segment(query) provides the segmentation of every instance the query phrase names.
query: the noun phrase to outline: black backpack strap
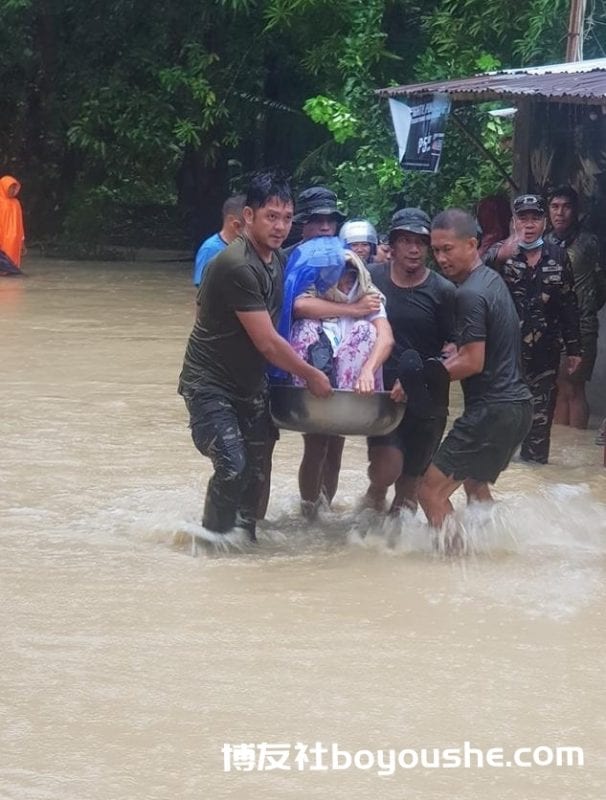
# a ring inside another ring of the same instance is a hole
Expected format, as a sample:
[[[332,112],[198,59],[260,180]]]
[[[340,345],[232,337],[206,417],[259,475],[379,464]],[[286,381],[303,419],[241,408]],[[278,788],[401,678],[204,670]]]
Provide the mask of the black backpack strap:
[[[561,266],[565,265],[567,257],[567,248],[550,241],[545,241],[542,248],[544,255],[552,259]]]

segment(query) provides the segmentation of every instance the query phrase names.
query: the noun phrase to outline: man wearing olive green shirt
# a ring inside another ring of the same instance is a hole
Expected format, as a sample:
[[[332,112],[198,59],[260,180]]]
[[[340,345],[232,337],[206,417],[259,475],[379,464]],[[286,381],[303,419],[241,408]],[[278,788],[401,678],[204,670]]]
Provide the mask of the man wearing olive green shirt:
[[[598,331],[598,311],[603,303],[606,286],[606,275],[601,266],[598,240],[596,236],[580,228],[578,216],[579,200],[576,192],[571,186],[560,186],[550,194],[548,210],[552,229],[545,239],[565,249],[571,263],[574,276],[574,289],[578,302],[582,351],[582,361],[580,366],[572,375],[560,366],[557,383],[558,389],[554,423],[583,429],[587,427],[589,416],[589,409],[585,394],[585,385],[591,378],[596,358]]]

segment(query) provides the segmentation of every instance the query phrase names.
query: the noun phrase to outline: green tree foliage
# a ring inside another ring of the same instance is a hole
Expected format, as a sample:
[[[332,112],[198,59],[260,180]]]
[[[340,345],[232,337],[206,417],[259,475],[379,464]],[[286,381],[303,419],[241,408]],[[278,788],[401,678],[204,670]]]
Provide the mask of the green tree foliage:
[[[458,127],[449,124],[440,174],[402,173],[395,163],[393,137],[386,135],[391,123],[370,96],[370,90],[377,85],[377,64],[389,64],[391,77],[384,84],[456,78],[496,69],[562,60],[567,19],[566,0],[532,0],[512,14],[510,6],[500,0],[442,0],[434,5],[425,5],[423,15],[412,17],[418,20],[417,41],[410,52],[397,47],[390,53],[390,36],[377,40],[371,54],[365,49],[364,66],[352,92],[347,81],[349,60],[342,62],[343,88],[335,97],[315,97],[304,107],[313,119],[326,125],[337,143],[348,142],[341,150],[343,161],[328,165],[329,181],[342,196],[348,207],[358,212],[357,198],[363,198],[364,207],[360,210],[374,220],[384,223],[394,200],[425,206],[430,211],[449,205],[471,205],[484,195],[503,190],[503,175],[492,162],[482,157]],[[503,144],[511,134],[511,125],[491,118],[486,112],[495,105],[452,109],[458,118],[507,170],[511,170],[511,153]],[[385,3],[374,0],[368,8],[379,26],[386,12]],[[365,12],[358,8],[351,28],[363,36]],[[414,64],[404,59],[413,52]]]
[[[24,178],[30,214],[44,221],[43,229],[54,227],[48,211],[72,208],[72,215],[86,204],[102,210],[102,199],[132,202],[172,202],[176,195],[175,176],[192,152],[198,173],[188,179],[195,182],[205,169],[209,174],[232,157],[250,169],[270,161],[288,161],[293,131],[297,125],[312,144],[320,139],[301,110],[302,99],[311,89],[300,76],[289,79],[301,51],[295,31],[283,33],[268,28],[267,3],[250,0],[185,0],[174,4],[152,0],[37,0],[0,0],[0,26],[3,50],[0,72],[3,88],[0,139],[7,163]],[[218,206],[227,188],[223,184],[216,187]],[[276,116],[287,118],[278,129]]]
[[[325,165],[325,181],[333,185],[351,216],[366,216],[376,224],[385,219],[393,207],[395,197],[402,183],[401,172],[393,154],[392,138],[385,123],[383,106],[374,94],[381,68],[385,61],[392,62],[398,58],[386,48],[387,36],[384,29],[385,0],[369,0],[365,3],[348,2],[347,30],[344,34],[335,68],[339,79],[339,100],[320,95],[311,98],[304,104],[304,109],[314,121],[326,126],[338,144],[344,145],[340,153],[341,159]]]
[[[438,8],[425,16],[424,27],[430,36],[428,47],[418,60],[417,75],[423,79],[438,79],[458,77],[491,70],[502,66],[510,67],[562,61],[565,49],[564,38],[567,29],[569,0],[532,0],[515,7],[514,14],[511,5],[500,0],[443,0]]]
[[[567,28],[567,0],[532,0],[512,13],[509,5],[498,0],[443,0],[438,9],[424,18],[424,27],[429,35],[428,45],[417,61],[416,75],[419,80],[447,79],[497,70],[503,67],[529,66],[534,64],[562,61],[566,44],[561,43]],[[435,176],[414,175],[409,188],[432,209],[451,205],[472,207],[483,196],[510,189],[502,174],[491,161],[479,154],[460,129],[450,124],[446,138],[440,174]],[[503,144],[511,140],[511,125],[494,119],[487,113],[495,104],[456,106],[454,112],[465,126],[501,164],[505,172],[512,173],[511,149]]]
[[[561,60],[564,51],[568,4],[566,0],[531,0],[514,10],[501,0],[301,0],[186,0],[177,3],[137,0],[0,0],[0,146],[4,172],[13,172],[23,179],[27,210],[41,232],[56,231],[66,216],[74,231],[78,220],[103,217],[104,203],[174,202],[176,196],[217,209],[229,186],[241,186],[252,169],[279,164],[293,173],[298,185],[322,181],[334,187],[348,211],[384,223],[399,202],[423,202],[431,209],[467,197],[471,200],[501,184],[501,177],[454,127],[448,131],[440,176],[403,174],[395,158],[395,145],[386,103],[373,93],[378,87],[420,80],[461,76],[499,67]],[[507,152],[499,149],[503,131],[480,109],[456,109],[467,126],[506,164]],[[596,0],[588,24],[592,31],[585,55],[600,55],[606,2]]]

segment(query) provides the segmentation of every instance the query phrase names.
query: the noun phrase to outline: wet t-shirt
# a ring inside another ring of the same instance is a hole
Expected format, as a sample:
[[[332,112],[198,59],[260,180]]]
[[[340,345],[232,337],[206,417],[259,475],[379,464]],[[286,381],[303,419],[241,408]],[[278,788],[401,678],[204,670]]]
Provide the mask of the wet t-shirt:
[[[462,380],[462,384],[466,408],[483,403],[498,403],[527,400],[531,398],[531,394],[522,376],[521,357],[521,342],[518,313],[504,280],[493,270],[483,264],[473,270],[456,291],[455,309],[456,341],[458,347],[475,342],[485,342],[485,362],[482,372]]]
[[[454,342],[454,316],[455,288],[452,283],[433,271],[429,271],[427,278],[419,285],[412,287],[401,287],[392,282],[390,263],[369,266],[373,282],[386,298],[385,308],[388,320],[392,328],[395,341],[395,345],[389,359],[384,366],[384,381],[386,388],[391,388],[397,376],[397,364],[403,351],[411,348],[419,352],[422,358],[439,357],[445,342]]]
[[[565,239],[560,239],[554,231],[547,234],[545,240],[565,250],[569,258],[574,277],[574,291],[577,297],[580,323],[580,330],[582,338],[597,336],[599,327],[598,318],[599,305],[597,296],[600,282],[604,280],[600,263],[600,249],[597,237],[589,232],[573,230]]]
[[[248,239],[242,235],[224,249],[205,269],[197,300],[197,314],[195,324],[189,339],[179,382],[179,393],[186,395],[210,387],[230,396],[245,398],[253,396],[264,388],[266,361],[254,345],[236,315],[238,311],[267,311],[276,326],[282,302],[283,284],[283,257],[273,252],[270,264],[264,263]]]

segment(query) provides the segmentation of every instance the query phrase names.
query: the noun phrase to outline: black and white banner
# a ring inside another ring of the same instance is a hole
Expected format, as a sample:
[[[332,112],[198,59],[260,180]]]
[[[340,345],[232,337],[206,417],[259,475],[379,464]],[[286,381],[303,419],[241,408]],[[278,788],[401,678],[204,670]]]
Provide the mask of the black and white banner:
[[[390,99],[389,104],[399,150],[399,159],[403,168],[408,170],[438,172],[444,138],[444,133],[451,104],[448,95],[433,95],[431,100],[414,102],[407,104]]]

